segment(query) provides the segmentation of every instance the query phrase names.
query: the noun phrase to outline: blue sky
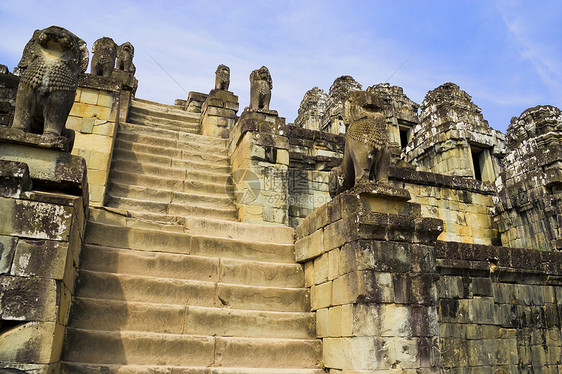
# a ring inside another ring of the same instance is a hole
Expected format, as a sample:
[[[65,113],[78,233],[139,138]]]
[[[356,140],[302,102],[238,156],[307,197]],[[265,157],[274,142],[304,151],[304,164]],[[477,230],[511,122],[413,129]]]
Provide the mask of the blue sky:
[[[86,41],[90,49],[95,40],[103,36],[110,36],[119,44],[129,40],[135,47],[135,62],[139,84],[137,97],[168,103],[177,98],[186,98],[188,91],[208,92],[214,85],[214,73],[218,64],[225,64],[231,67],[231,90],[240,97],[241,108],[249,104],[249,72],[265,64],[270,69],[274,83],[271,106],[290,122],[295,119],[300,101],[307,90],[317,85],[327,92],[336,77],[350,74],[365,88],[386,81],[403,87],[406,94],[420,104],[427,92],[448,81],[454,82],[471,95],[492,127],[504,132],[512,116],[519,116],[523,110],[541,103],[562,107],[562,6],[560,0],[542,1],[306,1],[249,1],[239,0],[189,1],[49,1],[3,0],[0,4],[0,61],[11,69],[19,62],[23,48],[35,29],[56,25],[65,27]],[[393,75],[406,60],[405,65]]]

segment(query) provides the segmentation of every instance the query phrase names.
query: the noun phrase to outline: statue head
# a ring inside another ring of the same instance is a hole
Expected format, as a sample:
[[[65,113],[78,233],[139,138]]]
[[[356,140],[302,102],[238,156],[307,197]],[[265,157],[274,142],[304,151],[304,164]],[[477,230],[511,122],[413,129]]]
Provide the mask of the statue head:
[[[344,123],[349,124],[355,121],[374,116],[377,113],[382,113],[384,106],[384,102],[378,95],[365,91],[351,91],[344,103],[343,111]]]

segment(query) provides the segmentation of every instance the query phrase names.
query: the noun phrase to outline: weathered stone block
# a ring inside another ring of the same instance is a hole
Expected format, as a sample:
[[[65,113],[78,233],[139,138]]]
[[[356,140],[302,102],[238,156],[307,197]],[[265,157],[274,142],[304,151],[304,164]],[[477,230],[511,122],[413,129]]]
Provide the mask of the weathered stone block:
[[[332,337],[338,337],[342,336],[342,324],[341,326],[342,318],[342,306],[335,306],[328,309],[328,335]]]
[[[323,340],[323,361],[326,366],[331,368],[353,370],[367,370],[377,368],[379,363],[386,351],[379,340],[374,337],[352,337],[350,338],[327,338]]]
[[[86,183],[86,162],[80,157],[58,151],[19,144],[3,144],[0,153],[0,159],[26,163],[29,168],[29,174],[33,182],[35,188],[39,187],[54,188],[58,191],[65,192],[81,196],[87,188]]]
[[[42,321],[55,322],[57,319],[57,284],[55,280],[40,278],[26,278],[7,276],[2,276],[0,279],[0,319],[4,320],[21,321]]]
[[[39,239],[62,240],[68,240],[68,236],[70,232],[72,213],[72,207],[33,201],[8,199],[0,197],[0,209],[3,213],[0,217],[0,235],[13,235],[30,238]]]
[[[27,277],[38,277],[62,280],[64,276],[65,269],[68,253],[68,243],[45,240],[26,240],[20,239],[17,245],[14,258],[14,262],[11,273],[13,275]]]
[[[116,112],[111,109],[113,108],[104,107],[93,104],[88,104],[79,102],[75,102],[71,110],[70,115],[73,116],[85,118],[95,118],[100,120],[111,121],[116,121]]]
[[[468,346],[468,341],[464,339],[454,338],[441,338],[440,341],[440,346],[442,359],[442,363],[445,368],[468,368],[468,359],[469,355]]]
[[[52,363],[58,361],[62,347],[64,331],[64,327],[53,322],[28,322],[17,326],[5,332],[0,335],[0,362],[5,363]]]
[[[329,264],[328,253],[326,253],[314,259],[314,284],[320,284],[328,281],[329,277],[328,275],[329,271]]]
[[[11,268],[16,246],[18,240],[16,237],[0,235],[0,274],[8,274]]]
[[[297,262],[304,262],[319,256],[324,252],[324,248],[323,239],[324,235],[323,230],[318,230],[312,234],[303,238],[299,240],[295,243],[295,254]]]
[[[327,251],[337,248],[351,241],[356,237],[355,234],[357,230],[355,220],[351,217],[347,217],[330,224],[324,228],[324,249]]]
[[[327,308],[321,308],[316,311],[316,333],[317,337],[325,337],[329,336],[329,309]]]
[[[83,103],[96,105],[98,101],[99,91],[94,89],[88,88],[82,88],[81,90],[80,97],[79,101]]]
[[[332,300],[332,282],[330,281],[316,286],[312,286],[310,291],[311,305],[311,310],[316,310],[321,308],[325,308],[333,305]]]
[[[495,324],[495,320],[496,310],[493,299],[486,297],[475,297],[469,301],[469,317],[472,322],[480,324]]]
[[[0,160],[0,196],[9,197],[19,197],[22,192],[32,189],[32,182],[29,174],[29,170],[27,164],[23,162]]]

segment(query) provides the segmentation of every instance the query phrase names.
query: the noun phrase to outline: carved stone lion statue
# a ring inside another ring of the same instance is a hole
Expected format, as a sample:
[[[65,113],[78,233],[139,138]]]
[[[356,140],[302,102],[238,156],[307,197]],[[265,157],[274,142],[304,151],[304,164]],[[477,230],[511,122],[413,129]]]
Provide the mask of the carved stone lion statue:
[[[92,49],[93,56],[91,66],[91,74],[98,76],[110,77],[115,65],[115,61],[117,56],[117,46],[113,39],[106,37],[102,37],[94,42]]]
[[[372,179],[382,182],[388,182],[388,169],[390,162],[390,154],[388,148],[389,139],[387,130],[386,119],[383,113],[383,102],[377,95],[364,91],[355,91],[350,93],[347,99],[344,103],[343,112],[344,121],[348,126],[346,133],[344,155],[341,165],[331,170],[329,180],[329,190],[332,197],[351,188],[359,181]]]
[[[259,110],[269,110],[269,105],[271,98],[271,91],[273,87],[272,80],[269,70],[264,65],[260,69],[252,71],[250,78],[251,87],[250,88],[250,109]]]
[[[222,64],[217,67],[216,74],[215,89],[218,90],[223,90],[228,91],[229,86],[230,82],[230,68],[227,66]]]
[[[133,63],[134,51],[134,47],[129,41],[120,45],[117,50],[117,56],[116,69],[125,71],[130,73],[134,75],[136,68]]]
[[[36,30],[24,49],[22,58],[18,65],[21,72],[21,76],[17,91],[15,112],[12,128],[34,133],[52,136],[60,136],[64,129],[66,121],[74,101],[79,75],[85,71],[88,63],[88,50],[84,41],[66,29],[56,26],[52,26],[42,30]]]

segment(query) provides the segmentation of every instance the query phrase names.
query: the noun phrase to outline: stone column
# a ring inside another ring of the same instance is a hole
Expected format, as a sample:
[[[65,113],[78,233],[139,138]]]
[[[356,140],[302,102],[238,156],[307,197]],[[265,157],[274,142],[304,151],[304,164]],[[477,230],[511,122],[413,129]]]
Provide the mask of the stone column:
[[[68,139],[61,137],[47,139],[40,135],[27,133],[11,129],[0,129],[0,368],[22,370],[22,372],[45,373],[61,372],[58,365],[74,287],[75,273],[82,241],[88,205],[88,191],[86,177],[86,165],[83,158],[69,154]]]
[[[229,155],[231,159],[232,175],[232,181],[234,185],[234,197],[238,208],[240,221],[257,223],[288,224],[288,184],[287,179],[289,159],[288,146],[288,138],[282,134],[286,118],[279,117],[276,111],[262,110],[253,110],[247,108],[232,129],[229,138]]]
[[[230,130],[236,122],[237,116],[236,114],[239,108],[238,97],[229,91],[212,89],[201,108],[201,135],[227,138]]]
[[[439,333],[437,303],[435,263],[433,248],[443,228],[442,220],[420,217],[419,205],[406,202],[410,197],[408,191],[367,181],[337,196],[305,219],[297,229],[296,259],[305,265],[305,281],[311,292],[311,307],[317,318],[317,336],[323,340],[323,364],[332,373],[371,373],[375,370],[410,369],[438,372],[440,365],[438,337]]]

